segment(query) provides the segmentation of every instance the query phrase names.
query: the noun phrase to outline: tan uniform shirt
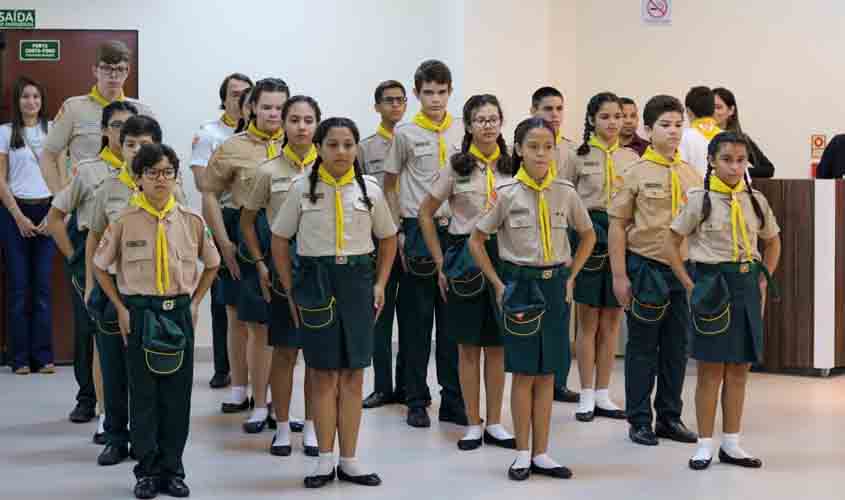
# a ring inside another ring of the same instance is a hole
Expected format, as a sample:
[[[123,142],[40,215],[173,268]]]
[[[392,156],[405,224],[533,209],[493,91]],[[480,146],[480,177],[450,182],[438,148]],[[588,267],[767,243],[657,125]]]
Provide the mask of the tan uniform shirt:
[[[96,158],[102,148],[102,128],[101,124],[103,107],[88,95],[69,97],[63,104],[54,121],[53,126],[48,135],[45,149],[51,153],[58,154],[65,148],[69,148],[70,157],[73,165],[78,167],[79,161]],[[151,109],[147,106],[132,98],[125,98],[126,102],[133,104],[137,109],[139,114],[153,116]]]
[[[266,161],[259,166],[253,187],[246,199],[243,206],[249,210],[257,211],[265,207],[267,211],[267,220],[271,224],[280,207],[290,191],[294,181],[297,177],[310,174],[313,163],[309,164],[302,170],[287,159],[283,154],[275,158]]]
[[[242,207],[253,187],[258,171],[258,166],[267,160],[267,142],[248,133],[244,132],[232,136],[215,150],[208,164],[205,180],[209,190],[216,193],[221,193],[227,191],[231,192],[231,200],[223,206],[237,209]],[[277,151],[282,152],[281,141],[275,141]]]
[[[560,176],[564,179],[571,181],[575,186],[578,193],[588,210],[607,210],[606,175],[606,154],[598,148],[591,146],[589,154],[582,156],[574,155],[574,162],[566,165]],[[613,153],[614,167],[617,177],[613,182],[613,189],[617,190],[621,187],[622,175],[629,166],[640,158],[633,150],[621,148]]]
[[[586,209],[577,194],[573,185],[567,181],[556,179],[544,193],[550,212],[552,247],[553,254],[550,261],[544,261],[542,242],[538,214],[538,193],[515,179],[508,179],[500,184],[497,190],[497,200],[493,208],[483,215],[477,224],[477,228],[487,234],[497,233],[500,258],[513,264],[531,266],[570,265],[572,258],[567,231],[572,226],[578,233],[592,228],[592,222]]]
[[[96,190],[105,180],[119,172],[101,159],[83,161],[79,166],[78,174],[72,179],[71,183],[55,196],[52,202],[52,206],[67,214],[77,210],[77,221],[79,230],[85,230],[90,228],[94,212],[94,194]]]
[[[285,200],[271,226],[271,231],[278,236],[289,239],[296,235],[297,239],[297,254],[301,256],[337,256],[335,230],[335,189],[321,181],[317,181],[316,192],[318,199],[314,205],[309,198],[310,186],[309,177],[300,177],[294,183],[290,194]],[[381,240],[396,235],[397,228],[393,220],[382,191],[373,177],[365,176],[368,197],[373,205],[371,211],[366,207],[360,187],[356,181],[341,187],[344,218],[344,247],[341,254],[346,256],[370,254],[374,249],[372,235]]]
[[[384,192],[385,161],[389,150],[394,142],[385,138],[378,134],[374,134],[359,142],[358,160],[365,174],[372,176],[378,181],[380,187]],[[399,226],[400,222],[400,213],[392,213],[395,225]]]
[[[688,237],[689,251],[689,260],[697,262],[711,264],[734,261],[731,219],[731,195],[710,191],[711,211],[707,220],[702,223],[701,216],[705,190],[701,188],[694,188],[688,193],[689,201],[671,224],[671,229],[677,234]],[[758,237],[766,240],[774,237],[781,231],[768,202],[763,194],[754,189],[754,194],[765,216],[765,226],[753,210],[749,193],[745,192],[738,194],[745,220],[752,253],[755,260],[761,260],[761,255],[758,248]],[[746,260],[746,250],[739,229],[737,235],[741,262]]]
[[[575,149],[578,147],[569,139],[564,137],[555,147],[555,158],[556,166],[559,178],[566,180],[571,180],[563,175],[566,172],[570,172],[575,169],[576,157]],[[515,169],[520,168],[516,164]]]
[[[394,142],[388,151],[384,164],[385,172],[399,175],[400,189],[399,196],[400,216],[404,218],[417,218],[419,207],[431,188],[441,170],[440,161],[438,133],[424,129],[413,123],[404,123],[397,126],[394,131]],[[449,129],[444,132],[447,149],[447,161],[443,168],[448,167],[448,158],[459,151],[464,132],[460,120],[455,119]],[[448,204],[444,203],[434,216],[445,217],[450,215]]]
[[[449,234],[460,235],[466,235],[470,234],[487,208],[487,184],[486,171],[488,167],[482,162],[475,161],[478,168],[474,168],[469,176],[461,176],[450,166],[443,170],[431,190],[431,195],[441,201],[448,201],[452,214],[449,229]],[[493,165],[493,170],[497,185],[508,179],[499,174]]]
[[[113,170],[109,178],[103,181],[96,189],[94,193],[94,202],[90,227],[92,231],[102,235],[110,223],[115,222],[123,211],[129,206],[130,199],[134,193],[131,189],[118,179],[119,171]],[[180,183],[174,191],[174,196],[177,202],[183,205],[187,204],[186,197]]]
[[[608,214],[612,217],[622,219],[630,223],[627,229],[627,250],[668,265],[663,249],[667,232],[672,221],[671,173],[669,168],[641,158],[631,165],[623,175],[622,186],[612,199]],[[683,162],[677,167],[683,193],[688,193],[690,188],[702,186],[702,179],[693,168]],[[686,257],[686,245],[682,245],[682,257]],[[682,206],[686,201],[686,194],[681,201]]]
[[[123,295],[159,295],[156,283],[156,240],[158,220],[141,208],[133,207],[125,210],[106,233],[101,241],[93,260],[94,264],[102,270],[108,270],[113,263],[117,265],[117,287]],[[220,256],[201,216],[189,208],[178,205],[165,217],[164,222],[168,245],[168,257],[170,285],[165,292],[165,296],[192,294],[198,285],[200,274],[198,260],[202,261],[206,269],[220,266]]]

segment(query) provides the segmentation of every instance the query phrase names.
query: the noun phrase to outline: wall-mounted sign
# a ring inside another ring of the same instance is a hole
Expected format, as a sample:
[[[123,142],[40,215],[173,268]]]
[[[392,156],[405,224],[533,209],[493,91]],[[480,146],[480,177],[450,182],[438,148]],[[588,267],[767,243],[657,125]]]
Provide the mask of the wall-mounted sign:
[[[20,61],[60,61],[60,40],[20,40],[19,57]]]
[[[641,0],[641,17],[644,22],[650,24],[670,24],[672,20],[672,7],[671,0]]]
[[[33,9],[0,9],[0,29],[7,28],[35,28],[36,11]]]

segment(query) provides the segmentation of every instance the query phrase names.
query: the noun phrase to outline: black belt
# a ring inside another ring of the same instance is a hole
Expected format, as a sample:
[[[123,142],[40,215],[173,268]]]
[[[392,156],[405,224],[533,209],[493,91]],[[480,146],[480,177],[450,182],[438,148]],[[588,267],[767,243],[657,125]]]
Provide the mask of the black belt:
[[[15,197],[15,201],[20,205],[38,206],[39,205],[48,205],[52,202],[52,197],[41,198],[31,199],[26,199]]]

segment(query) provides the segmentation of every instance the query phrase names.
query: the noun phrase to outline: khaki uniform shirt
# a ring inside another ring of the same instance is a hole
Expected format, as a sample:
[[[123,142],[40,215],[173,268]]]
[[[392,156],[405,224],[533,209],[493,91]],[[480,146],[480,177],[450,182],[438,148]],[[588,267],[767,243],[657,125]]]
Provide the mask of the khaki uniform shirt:
[[[575,155],[573,163],[566,165],[565,169],[561,171],[560,176],[574,184],[578,193],[588,210],[597,210],[606,211],[607,207],[606,176],[606,154],[598,148],[591,146],[589,154],[582,156]],[[614,167],[617,177],[612,184],[614,191],[621,187],[622,175],[631,164],[640,158],[633,150],[621,148],[613,153]]]
[[[129,206],[130,199],[135,192],[118,179],[119,171],[113,170],[109,178],[103,181],[96,189],[94,193],[94,202],[90,229],[96,233],[102,235],[110,223],[115,222],[123,211]],[[173,193],[177,203],[184,205],[188,204],[180,182]]]
[[[449,234],[460,235],[466,235],[470,234],[487,208],[487,184],[486,171],[488,167],[481,161],[476,161],[477,167],[467,176],[460,176],[451,165],[442,171],[431,190],[431,195],[441,201],[448,201],[452,214],[449,229]],[[500,175],[494,165],[493,170],[497,185],[511,178]]]
[[[231,192],[231,200],[223,206],[238,209],[242,207],[253,187],[258,171],[258,166],[267,160],[267,142],[246,132],[232,136],[216,149],[209,161],[205,179],[209,190],[216,193],[221,193],[227,191]],[[277,140],[276,145],[277,151],[282,152],[282,140]]]
[[[365,174],[373,176],[378,182],[384,192],[385,162],[389,150],[394,142],[385,138],[378,134],[374,134],[359,142],[358,160]],[[400,213],[393,213],[393,219],[398,227],[400,223]]]
[[[48,135],[45,149],[51,153],[58,154],[68,147],[72,165],[77,168],[82,160],[96,158],[102,148],[102,113],[103,107],[88,95],[69,97],[63,104],[54,121],[53,126]],[[147,106],[132,98],[125,98],[126,102],[133,104],[141,115],[153,116],[151,109]]]
[[[94,193],[101,184],[112,175],[117,175],[119,171],[100,159],[82,161],[79,166],[78,174],[72,179],[71,183],[55,196],[52,202],[52,206],[67,214],[77,210],[77,221],[79,230],[85,230],[90,228],[94,212]]]
[[[388,151],[384,164],[385,172],[399,175],[400,189],[399,194],[400,216],[404,218],[417,218],[420,205],[434,183],[441,169],[440,162],[438,133],[426,130],[413,123],[404,123],[397,126],[394,131],[394,142]],[[459,151],[464,132],[460,119],[455,119],[449,129],[444,132],[447,149],[447,162],[442,168],[448,167],[449,158]],[[444,203],[434,216],[447,218],[450,214],[448,204]]]
[[[688,194],[689,200],[671,225],[671,229],[677,234],[688,237],[689,257],[691,261],[710,264],[734,261],[731,219],[731,195],[710,191],[711,211],[706,221],[701,222],[701,213],[705,192],[704,188],[693,188]],[[755,260],[761,260],[761,255],[758,248],[758,238],[768,240],[779,234],[780,229],[768,202],[763,194],[754,189],[754,195],[765,217],[765,226],[758,218],[751,203],[750,194],[746,191],[738,195],[745,220],[752,254]],[[741,261],[746,261],[746,250],[739,229],[737,233]]]
[[[641,256],[669,265],[663,250],[667,231],[672,221],[671,173],[669,168],[641,158],[631,165],[623,175],[622,187],[613,197],[607,213],[612,217],[622,219],[630,223],[627,229],[627,249]],[[702,179],[692,167],[682,162],[677,167],[683,193],[688,193],[690,188],[702,186]],[[681,255],[685,258],[687,245],[683,245]],[[687,202],[684,194],[681,205]]]
[[[115,223],[111,225],[101,241],[93,260],[95,265],[102,270],[108,270],[111,265],[116,264],[117,274],[117,287],[122,295],[159,295],[156,283],[156,240],[158,220],[145,211],[135,206],[125,210]],[[206,268],[217,268],[220,264],[220,256],[201,216],[197,212],[178,204],[165,218],[164,222],[168,245],[168,257],[170,285],[165,292],[165,296],[192,294],[197,287],[201,273],[198,264],[200,259]]]
[[[515,179],[509,179],[502,182],[497,189],[497,200],[493,208],[483,215],[477,224],[477,228],[487,234],[497,233],[499,253],[501,259],[513,264],[531,266],[571,265],[572,257],[567,230],[573,227],[578,233],[592,228],[592,222],[587,211],[570,182],[557,179],[543,192],[550,210],[552,256],[550,261],[544,261],[542,242],[538,214],[538,193]]]
[[[302,170],[283,155],[263,162],[259,167],[253,187],[246,199],[243,206],[249,210],[257,211],[265,207],[267,211],[267,220],[271,224],[280,207],[290,191],[294,181],[297,177],[310,174],[313,163],[309,164]]]
[[[290,194],[285,200],[271,225],[271,231],[276,235],[288,239],[297,236],[297,255],[310,257],[337,255],[335,231],[335,189],[321,181],[317,181],[316,192],[318,199],[313,205],[309,199],[310,185],[309,177],[300,177],[294,182]],[[375,179],[364,175],[368,196],[373,205],[370,211],[363,200],[363,195],[357,180],[341,188],[344,213],[344,247],[341,254],[346,256],[369,254],[375,249],[372,238],[385,239],[396,234],[397,228],[392,218],[385,198]]]

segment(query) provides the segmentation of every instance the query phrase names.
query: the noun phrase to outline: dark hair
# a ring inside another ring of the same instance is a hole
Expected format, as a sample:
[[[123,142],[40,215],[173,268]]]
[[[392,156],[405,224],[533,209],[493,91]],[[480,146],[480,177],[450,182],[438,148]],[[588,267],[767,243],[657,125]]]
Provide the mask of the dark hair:
[[[148,135],[151,136],[154,143],[161,143],[163,135],[160,125],[154,118],[144,115],[137,115],[128,119],[122,128],[120,134],[120,142],[122,146],[128,136],[139,137]]]
[[[595,117],[598,113],[603,105],[607,103],[618,103],[621,109],[622,103],[618,96],[610,92],[602,92],[592,97],[588,103],[585,118],[583,138],[583,143],[577,148],[577,156],[586,156],[590,151],[589,141],[595,129]]]
[[[389,89],[397,88],[401,90],[403,94],[403,96],[407,95],[405,87],[399,81],[395,80],[387,80],[382,82],[376,87],[374,95],[376,105],[380,103],[382,98],[385,91]]]
[[[684,108],[680,101],[675,97],[667,95],[658,95],[651,98],[646,104],[643,113],[643,122],[645,126],[651,128],[661,115],[668,112],[679,112],[683,117]]]
[[[727,131],[730,131],[742,133],[742,130],[739,117],[739,112],[734,94],[726,88],[722,87],[718,87],[713,89],[714,96],[717,96],[724,102],[726,106],[734,108],[734,113],[728,117],[726,125]]]
[[[251,87],[239,96],[239,109],[242,110],[246,101],[250,98],[252,91],[255,87]],[[243,131],[247,128],[248,121],[248,117],[241,115],[234,133],[239,133]]]
[[[348,118],[336,117],[332,117],[320,122],[316,130],[313,141],[315,145],[321,145],[328,133],[333,128],[345,128],[349,129],[353,136],[356,144],[360,142],[360,134],[355,122]],[[322,162],[322,157],[318,156],[313,166],[309,176],[309,200],[314,205],[317,201],[316,187],[319,177],[319,168]],[[365,181],[363,177],[363,173],[356,154],[353,165],[356,180],[362,193],[363,200],[367,207],[371,210],[373,205],[368,195]]]
[[[220,108],[221,110],[225,109],[225,101],[228,91],[228,86],[231,80],[236,80],[247,83],[249,87],[253,86],[252,80],[246,75],[242,73],[232,73],[225,78],[222,82],[219,91],[219,95],[221,103]]]
[[[439,84],[445,84],[452,88],[452,75],[450,70],[446,64],[438,60],[426,60],[420,64],[415,72],[414,77],[415,88],[419,93],[424,83],[433,82]]]
[[[129,102],[125,101],[114,101],[103,108],[101,118],[101,129],[106,130],[108,127],[108,123],[113,115],[118,112],[130,112],[133,116],[139,114],[136,106]],[[103,135],[101,142],[101,149],[108,147],[108,138]],[[123,133],[121,128],[121,144],[122,140]]]
[[[713,163],[721,148],[725,144],[729,144],[742,145],[750,153],[751,149],[746,137],[740,133],[734,132],[723,132],[716,135],[710,142],[708,146],[708,164],[704,180],[704,186],[705,192],[702,205],[700,224],[704,222],[709,218],[711,211],[711,202],[709,194],[710,187],[709,186],[710,177],[714,169]],[[765,226],[765,216],[751,188],[748,171],[746,170],[744,178],[751,202],[755,213],[761,224],[761,228]]]
[[[16,79],[13,88],[13,93],[11,130],[10,149],[17,149],[25,147],[22,129],[24,128],[23,115],[20,104],[24,89],[28,86],[32,86],[36,88],[41,98],[41,106],[38,112],[37,118],[38,124],[41,128],[44,135],[48,133],[48,120],[46,98],[43,86],[28,77],[21,76]]]
[[[179,160],[177,155],[171,147],[165,144],[155,143],[157,144],[145,144],[140,147],[133,160],[132,165],[132,172],[136,177],[140,177],[143,173],[145,169],[152,167],[164,158],[166,158],[175,170],[178,178],[179,164]]]
[[[544,98],[551,97],[558,97],[564,100],[563,94],[556,88],[549,86],[543,86],[536,90],[532,95],[531,101],[533,108],[537,109]]]
[[[698,86],[690,88],[685,98],[685,105],[697,118],[712,117],[715,109],[714,93],[709,87],[703,86]]]
[[[539,117],[532,117],[524,120],[517,125],[514,133],[514,137],[512,159],[513,169],[516,170],[520,168],[523,160],[516,147],[517,144],[522,145],[528,133],[532,130],[538,128],[545,128],[555,137],[555,130],[551,123]]]
[[[103,43],[98,46],[96,52],[96,63],[117,64],[121,62],[130,62],[131,52],[127,45],[121,41],[116,40],[112,40]]]
[[[619,97],[619,101],[623,106],[626,105],[632,105],[636,106],[636,103],[632,98],[628,97]]]
[[[287,84],[282,79],[276,78],[264,78],[266,79],[259,80],[251,90],[249,98],[249,101],[252,106],[251,115],[250,113],[249,121],[254,121],[256,117],[255,108],[261,96],[265,92],[280,92],[285,93],[286,97],[290,96],[290,90]]]
[[[451,166],[459,176],[468,176],[476,166],[475,158],[468,153],[472,142],[472,135],[470,131],[474,112],[483,106],[492,105],[497,108],[500,121],[504,119],[501,106],[497,98],[490,94],[472,95],[464,105],[462,118],[465,131],[460,152],[455,154],[451,158]],[[504,138],[500,132],[497,138],[497,142],[501,155],[497,163],[497,169],[500,173],[513,176],[513,168]]]
[[[282,126],[283,127],[290,110],[293,105],[297,103],[305,103],[309,105],[314,112],[317,123],[319,123],[321,119],[321,110],[316,100],[310,96],[300,95],[296,95],[286,100],[282,108],[281,114]],[[288,137],[285,133],[282,147],[286,146],[288,142]]]

